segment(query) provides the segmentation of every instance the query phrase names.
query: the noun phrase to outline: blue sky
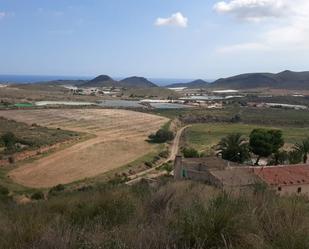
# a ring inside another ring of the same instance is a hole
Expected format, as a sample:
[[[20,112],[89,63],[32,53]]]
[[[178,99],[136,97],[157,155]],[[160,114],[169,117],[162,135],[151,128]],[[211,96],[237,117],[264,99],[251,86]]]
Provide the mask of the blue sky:
[[[108,74],[115,77],[138,75],[149,77],[172,78],[202,78],[211,79],[241,73],[257,71],[268,71],[275,72],[287,69],[300,71],[309,69],[309,16],[308,0],[228,0],[224,1],[210,0],[66,0],[0,0],[0,74],[78,75],[89,75]]]

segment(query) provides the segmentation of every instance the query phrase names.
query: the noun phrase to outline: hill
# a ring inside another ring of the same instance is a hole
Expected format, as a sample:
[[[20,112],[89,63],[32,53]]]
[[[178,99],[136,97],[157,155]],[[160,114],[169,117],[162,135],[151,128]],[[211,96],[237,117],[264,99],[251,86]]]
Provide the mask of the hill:
[[[168,88],[186,87],[189,88],[202,88],[207,87],[207,86],[209,83],[201,79],[196,80],[191,82],[185,83],[177,83],[166,86]]]
[[[129,77],[124,79],[119,82],[122,86],[127,87],[145,88],[152,87],[158,87],[158,86],[147,79],[143,77],[132,76],[134,77]]]
[[[95,78],[91,80],[80,85],[82,87],[110,87],[114,86],[116,87],[118,86],[118,82],[114,80],[110,77],[107,75],[100,75]]]
[[[262,88],[291,89],[295,90],[300,89],[309,89],[309,72],[295,72],[286,70],[277,74],[269,73],[253,73],[243,74],[231,77],[225,78],[220,79],[214,82],[211,86],[213,88],[221,88],[244,89]]]
[[[120,81],[117,81],[106,75],[101,75],[89,81],[79,85],[79,86],[84,87],[113,87],[134,88],[148,88],[157,87],[157,85],[156,85],[145,78],[141,77],[137,77],[137,76],[126,78]]]

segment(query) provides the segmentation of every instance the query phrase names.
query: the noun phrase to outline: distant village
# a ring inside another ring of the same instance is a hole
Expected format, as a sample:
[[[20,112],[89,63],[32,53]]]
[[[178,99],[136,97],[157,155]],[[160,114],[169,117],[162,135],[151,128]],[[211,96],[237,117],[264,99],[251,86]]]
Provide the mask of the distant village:
[[[150,103],[166,103],[177,104],[195,107],[200,107],[208,109],[222,109],[226,101],[233,99],[240,99],[246,97],[248,93],[230,89],[226,90],[219,90],[207,91],[199,88],[176,87],[167,89],[172,90],[180,94],[181,97],[177,98],[172,98],[164,99],[160,98],[156,99],[141,99],[140,102],[141,104]],[[122,87],[83,87],[64,85],[64,87],[70,90],[73,95],[90,96],[107,96],[113,98],[122,98]],[[304,105],[295,105],[282,103],[262,102],[246,102],[246,106],[250,107],[261,108],[281,108],[286,109],[305,110],[309,108]],[[266,95],[261,95],[262,98],[267,98],[271,99],[272,95],[264,96]],[[304,95],[298,94],[294,94],[293,97],[304,97]]]

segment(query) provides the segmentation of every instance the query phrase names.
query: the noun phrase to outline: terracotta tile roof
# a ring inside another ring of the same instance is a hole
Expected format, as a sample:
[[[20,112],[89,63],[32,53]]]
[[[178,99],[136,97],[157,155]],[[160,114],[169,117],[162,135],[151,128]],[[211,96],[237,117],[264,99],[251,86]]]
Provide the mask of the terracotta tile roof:
[[[309,165],[294,165],[282,166],[262,167],[256,168],[254,169],[254,173],[267,183],[271,185],[276,185],[274,186],[281,185],[300,185],[309,184]]]

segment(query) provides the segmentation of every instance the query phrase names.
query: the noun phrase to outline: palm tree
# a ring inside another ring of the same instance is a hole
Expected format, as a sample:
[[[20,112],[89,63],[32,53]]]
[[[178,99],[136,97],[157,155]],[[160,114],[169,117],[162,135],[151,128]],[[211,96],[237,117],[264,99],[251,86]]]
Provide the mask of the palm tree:
[[[303,159],[303,163],[307,163],[309,150],[309,138],[304,139],[301,143],[296,143],[294,147],[295,150],[299,151],[299,153],[301,153]]]
[[[248,159],[249,157],[249,148],[245,138],[239,133],[234,133],[229,135],[224,138],[222,138],[218,145],[219,149],[219,153],[222,157],[223,159],[235,162],[242,163]]]

